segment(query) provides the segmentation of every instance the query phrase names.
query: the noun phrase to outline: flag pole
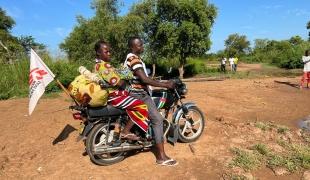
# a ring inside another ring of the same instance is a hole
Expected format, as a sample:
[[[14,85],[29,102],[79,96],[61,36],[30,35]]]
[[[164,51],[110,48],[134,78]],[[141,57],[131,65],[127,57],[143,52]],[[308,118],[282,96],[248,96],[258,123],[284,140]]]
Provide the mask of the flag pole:
[[[66,94],[73,99],[76,105],[80,105],[73,96],[63,85],[57,78],[55,79],[57,83]]]

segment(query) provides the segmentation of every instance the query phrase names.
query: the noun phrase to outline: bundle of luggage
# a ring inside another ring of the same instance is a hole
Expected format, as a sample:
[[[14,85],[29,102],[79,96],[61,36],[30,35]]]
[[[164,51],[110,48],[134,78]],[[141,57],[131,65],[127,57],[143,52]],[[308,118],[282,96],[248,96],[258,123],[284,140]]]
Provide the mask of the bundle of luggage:
[[[107,104],[108,96],[108,90],[106,89],[102,89],[98,82],[99,82],[100,78],[98,75],[87,70],[85,67],[81,66],[78,71],[82,74],[78,76],[69,84],[68,90],[71,94],[80,104],[87,105],[94,107],[103,106]]]

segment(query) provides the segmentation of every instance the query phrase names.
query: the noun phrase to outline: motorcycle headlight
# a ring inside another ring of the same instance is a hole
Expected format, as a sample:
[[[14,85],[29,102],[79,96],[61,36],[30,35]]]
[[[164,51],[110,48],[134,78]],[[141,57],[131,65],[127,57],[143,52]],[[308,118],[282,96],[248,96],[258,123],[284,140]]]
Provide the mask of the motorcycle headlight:
[[[182,89],[182,94],[185,95],[187,94],[188,90],[186,87]]]
[[[187,87],[184,83],[180,89],[180,94],[182,95],[186,95],[188,91]]]

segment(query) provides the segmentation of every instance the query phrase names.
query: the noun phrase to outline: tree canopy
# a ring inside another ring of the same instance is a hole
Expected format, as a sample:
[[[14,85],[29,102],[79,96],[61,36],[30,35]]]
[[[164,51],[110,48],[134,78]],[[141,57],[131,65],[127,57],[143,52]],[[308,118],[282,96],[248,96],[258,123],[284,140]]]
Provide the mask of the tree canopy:
[[[114,58],[118,61],[123,61],[127,52],[127,41],[130,36],[141,36],[145,41],[147,53],[150,59],[159,58],[177,58],[182,68],[185,63],[188,56],[198,56],[204,54],[209,50],[211,45],[210,37],[211,28],[214,22],[216,15],[216,8],[205,0],[159,0],[157,1],[145,0],[135,5],[126,16],[118,16],[118,0],[93,0],[92,6],[96,12],[94,17],[88,20],[81,17],[78,18],[78,24],[71,33],[61,45],[60,47],[67,52],[70,59],[74,61],[88,61],[94,57],[93,50],[94,43],[99,39],[103,39],[107,41],[111,44]]]
[[[0,59],[1,63],[7,63],[11,64],[15,61],[18,61],[19,58],[24,56],[29,52],[31,47],[36,47],[36,49],[45,50],[46,46],[43,44],[35,42],[35,39],[31,36],[26,36],[16,37],[12,35],[11,34],[10,30],[14,27],[15,23],[14,19],[7,15],[5,11],[0,7]]]
[[[214,23],[217,14],[217,10],[214,5],[210,4],[205,0],[160,0],[156,1],[146,0],[139,4],[138,4],[133,8],[132,13],[137,15],[144,19],[143,25],[144,29],[143,28],[144,37],[149,46],[152,51],[149,53],[149,57],[153,59],[159,58],[157,57],[172,59],[177,59],[179,63],[180,76],[183,77],[183,67],[186,63],[186,59],[190,56],[200,56],[204,54],[209,50],[211,45],[210,36],[211,28]]]
[[[13,63],[13,60],[14,52],[16,52],[21,49],[21,46],[19,46],[18,41],[18,39],[10,34],[10,30],[12,29],[15,24],[15,22],[10,16],[6,15],[6,12],[0,6],[0,58],[2,61],[2,63]]]
[[[240,35],[236,33],[237,34],[232,34],[228,36],[228,37],[225,41],[225,51],[227,55],[231,57],[236,56],[241,56],[246,54],[249,53],[250,49],[250,43],[245,35]]]

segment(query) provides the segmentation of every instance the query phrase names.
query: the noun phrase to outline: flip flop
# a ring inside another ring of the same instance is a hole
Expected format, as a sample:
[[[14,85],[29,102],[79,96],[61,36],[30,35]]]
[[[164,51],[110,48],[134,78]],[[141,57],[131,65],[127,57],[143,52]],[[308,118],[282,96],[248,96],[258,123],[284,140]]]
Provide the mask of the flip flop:
[[[156,162],[157,165],[166,166],[174,166],[178,165],[178,162],[176,160],[172,159],[167,159],[169,160],[166,160],[160,163],[157,161]]]
[[[121,139],[133,140],[137,141],[141,139],[140,138],[134,134],[132,133],[126,134],[126,135],[121,133],[120,135]]]

